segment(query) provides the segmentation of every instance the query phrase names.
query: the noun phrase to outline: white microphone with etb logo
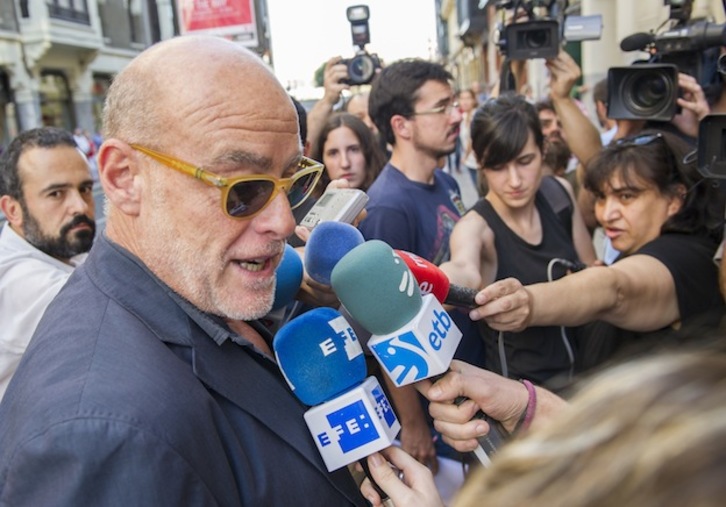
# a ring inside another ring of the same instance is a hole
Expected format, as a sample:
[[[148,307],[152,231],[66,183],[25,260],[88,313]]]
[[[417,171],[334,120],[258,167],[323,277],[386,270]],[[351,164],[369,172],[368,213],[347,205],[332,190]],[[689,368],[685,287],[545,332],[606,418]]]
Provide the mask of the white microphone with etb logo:
[[[462,337],[461,332],[433,294],[422,296],[416,280],[407,265],[391,247],[382,241],[370,240],[353,249],[340,260],[333,269],[331,276],[332,287],[348,313],[364,328],[373,334],[366,344],[382,368],[396,386],[402,386],[446,373]],[[500,425],[481,412],[476,416],[488,421],[490,428],[489,434],[479,439],[481,446],[474,452],[484,465],[490,465],[489,457],[502,443],[504,436]]]

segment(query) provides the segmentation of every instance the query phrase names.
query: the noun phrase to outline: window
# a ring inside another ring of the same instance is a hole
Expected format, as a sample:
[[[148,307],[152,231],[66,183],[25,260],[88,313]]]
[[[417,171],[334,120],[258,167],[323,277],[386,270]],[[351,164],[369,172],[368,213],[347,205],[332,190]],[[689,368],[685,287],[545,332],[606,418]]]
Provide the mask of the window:
[[[90,25],[87,0],[46,0],[49,10],[50,17],[53,18]]]

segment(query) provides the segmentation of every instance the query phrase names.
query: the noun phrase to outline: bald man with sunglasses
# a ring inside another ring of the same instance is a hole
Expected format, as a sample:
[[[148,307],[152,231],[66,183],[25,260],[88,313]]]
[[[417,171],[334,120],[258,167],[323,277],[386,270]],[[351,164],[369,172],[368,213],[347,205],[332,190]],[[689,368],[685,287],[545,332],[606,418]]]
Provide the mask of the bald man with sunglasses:
[[[318,181],[322,165],[301,156],[296,112],[286,93],[260,59],[237,44],[217,38],[196,36],[171,39],[147,49],[115,78],[107,97],[104,113],[104,143],[99,152],[99,175],[107,197],[107,226],[82,267],[77,270],[45,314],[0,407],[0,505],[87,505],[222,506],[263,505],[361,506],[366,504],[346,468],[329,474],[302,419],[305,409],[289,390],[270,352],[271,337],[257,320],[269,311],[274,298],[275,271],[295,224],[291,210],[303,202]]]

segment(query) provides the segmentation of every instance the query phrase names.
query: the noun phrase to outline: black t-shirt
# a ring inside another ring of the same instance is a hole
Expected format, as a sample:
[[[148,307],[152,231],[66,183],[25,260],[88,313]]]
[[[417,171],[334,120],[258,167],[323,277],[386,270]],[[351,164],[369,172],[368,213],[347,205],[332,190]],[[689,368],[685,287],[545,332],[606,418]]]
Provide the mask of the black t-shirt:
[[[720,293],[718,281],[718,266],[714,263],[713,258],[718,245],[708,238],[701,236],[671,233],[666,233],[642,247],[637,253],[651,256],[663,263],[670,272],[674,280],[681,320],[684,325],[694,318],[715,310],[723,312],[724,303]]]
[[[697,339],[708,330],[716,328],[724,314],[724,304],[719,287],[718,267],[712,259],[718,245],[711,239],[703,236],[675,233],[665,233],[641,248],[636,254],[649,255],[664,264],[673,277],[681,322],[678,330],[668,327],[657,331],[642,333],[624,330],[600,321],[592,323],[580,334],[578,344],[580,355],[578,362],[578,370],[583,371],[599,366],[609,359],[619,360],[625,357],[647,352],[662,345],[673,345]]]

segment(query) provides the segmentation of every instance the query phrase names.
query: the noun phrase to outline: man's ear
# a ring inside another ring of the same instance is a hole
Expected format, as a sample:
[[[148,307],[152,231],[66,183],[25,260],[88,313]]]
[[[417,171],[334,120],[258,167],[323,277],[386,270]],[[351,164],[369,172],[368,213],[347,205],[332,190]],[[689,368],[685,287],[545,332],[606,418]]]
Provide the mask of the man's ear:
[[[139,215],[140,209],[142,183],[139,168],[135,157],[137,153],[127,144],[115,139],[108,139],[101,147],[98,155],[99,177],[105,193],[106,197],[114,207],[119,209],[124,214],[134,216]]]
[[[406,140],[410,139],[412,135],[411,121],[403,116],[401,115],[394,115],[390,121],[392,130],[396,138],[400,138]]]
[[[0,207],[8,222],[12,225],[15,230],[21,230],[23,222],[23,211],[19,201],[9,195],[4,195],[0,197]]]

